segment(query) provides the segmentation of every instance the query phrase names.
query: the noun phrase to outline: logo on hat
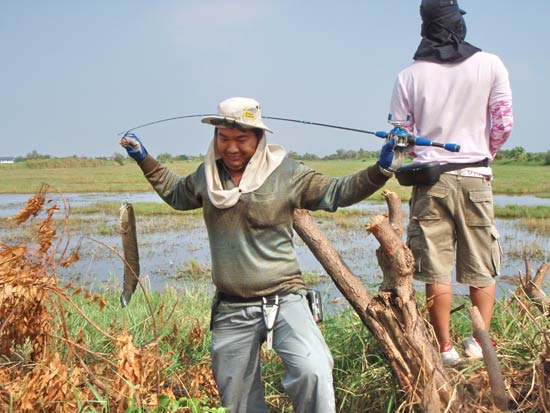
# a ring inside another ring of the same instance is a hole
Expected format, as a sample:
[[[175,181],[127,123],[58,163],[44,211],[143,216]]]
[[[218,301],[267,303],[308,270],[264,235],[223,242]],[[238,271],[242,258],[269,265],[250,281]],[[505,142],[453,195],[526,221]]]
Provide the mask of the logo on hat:
[[[256,110],[254,109],[245,109],[242,116],[244,120],[250,121],[254,121],[256,117]]]

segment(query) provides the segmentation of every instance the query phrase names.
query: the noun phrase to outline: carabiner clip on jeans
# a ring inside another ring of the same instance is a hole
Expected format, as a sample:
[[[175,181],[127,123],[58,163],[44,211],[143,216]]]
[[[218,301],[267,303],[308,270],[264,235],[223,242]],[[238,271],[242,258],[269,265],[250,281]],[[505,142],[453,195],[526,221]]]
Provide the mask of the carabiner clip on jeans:
[[[279,310],[279,296],[275,294],[274,300],[270,299],[269,301],[264,297],[262,297],[262,309],[264,321],[266,328],[267,332],[266,343],[267,349],[270,350],[273,348],[273,329]]]

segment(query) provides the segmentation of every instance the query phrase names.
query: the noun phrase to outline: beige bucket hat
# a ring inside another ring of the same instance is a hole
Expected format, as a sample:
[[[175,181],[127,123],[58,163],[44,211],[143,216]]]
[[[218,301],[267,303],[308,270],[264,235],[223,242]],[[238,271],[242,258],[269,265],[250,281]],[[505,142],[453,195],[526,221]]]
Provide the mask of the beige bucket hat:
[[[244,129],[249,129],[258,128],[273,133],[273,131],[264,124],[262,119],[260,105],[255,99],[242,97],[233,97],[222,101],[218,105],[218,116],[210,116],[200,119],[202,123],[210,124],[217,127],[240,127]]]

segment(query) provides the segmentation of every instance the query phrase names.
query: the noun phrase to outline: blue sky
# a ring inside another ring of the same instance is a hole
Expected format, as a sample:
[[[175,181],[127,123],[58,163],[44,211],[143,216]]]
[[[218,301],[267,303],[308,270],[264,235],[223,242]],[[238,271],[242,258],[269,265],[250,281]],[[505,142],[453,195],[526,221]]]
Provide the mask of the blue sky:
[[[1,83],[0,102],[0,156],[22,156],[33,150],[56,156],[104,156],[120,151],[117,133],[140,124],[168,117],[215,112],[218,101],[235,95],[258,98],[265,115],[295,118],[371,130],[388,129],[386,118],[393,82],[398,71],[410,63],[420,38],[419,0],[255,0],[162,0],[60,1],[3,0],[0,16]],[[523,3],[511,0],[460,0],[459,5],[467,11],[468,41],[484,50],[499,55],[509,70],[513,91],[516,126],[504,149],[521,146],[530,152],[550,151],[550,142],[543,129],[547,128],[550,66],[548,53],[550,0],[532,0]],[[330,154],[339,149],[378,149],[383,141],[368,135],[277,121],[265,121],[276,133],[268,139],[298,153]],[[163,123],[137,131],[150,153],[196,154],[205,153],[213,132],[197,118]]]

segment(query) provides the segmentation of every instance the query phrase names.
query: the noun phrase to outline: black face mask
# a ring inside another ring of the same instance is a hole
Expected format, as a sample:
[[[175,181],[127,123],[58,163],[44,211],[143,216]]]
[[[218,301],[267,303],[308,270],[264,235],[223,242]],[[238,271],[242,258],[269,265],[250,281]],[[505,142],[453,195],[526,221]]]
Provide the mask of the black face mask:
[[[427,60],[439,62],[459,62],[466,59],[481,50],[465,41],[466,31],[466,26],[463,16],[464,12],[459,9],[455,0],[423,0],[419,10],[423,21],[421,30],[422,40],[414,56],[414,60]]]

